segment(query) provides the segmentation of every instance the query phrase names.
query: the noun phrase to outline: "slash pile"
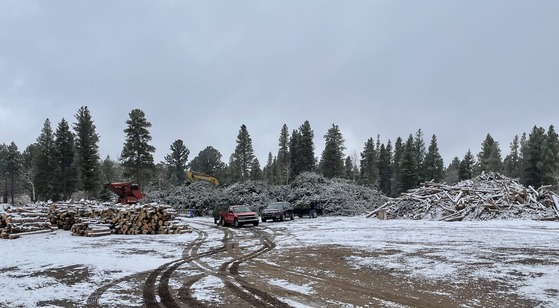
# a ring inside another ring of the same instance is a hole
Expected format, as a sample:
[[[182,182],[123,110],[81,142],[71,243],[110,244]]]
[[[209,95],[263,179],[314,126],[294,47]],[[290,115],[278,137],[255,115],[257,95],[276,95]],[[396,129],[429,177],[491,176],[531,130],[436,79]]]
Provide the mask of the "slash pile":
[[[474,220],[511,219],[559,220],[559,195],[549,189],[549,186],[543,186],[537,189],[530,186],[525,187],[514,180],[510,178],[495,172],[486,172],[475,178],[461,182],[452,186],[431,182],[422,183],[421,187],[407,191],[397,198],[392,199],[369,213],[367,217],[377,216],[381,218],[438,220],[449,221]]]

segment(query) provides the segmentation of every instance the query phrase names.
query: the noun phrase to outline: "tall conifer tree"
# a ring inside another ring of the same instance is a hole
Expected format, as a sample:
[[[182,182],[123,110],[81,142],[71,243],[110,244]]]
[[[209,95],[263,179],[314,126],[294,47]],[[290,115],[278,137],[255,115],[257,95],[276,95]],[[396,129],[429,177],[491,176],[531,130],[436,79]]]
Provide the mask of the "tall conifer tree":
[[[125,136],[125,140],[120,158],[124,170],[124,176],[131,179],[140,186],[148,182],[155,169],[153,154],[156,148],[148,143],[153,139],[148,129],[151,127],[151,123],[146,120],[144,111],[137,109],[133,109],[129,114],[129,118],[126,122],[127,126],[124,130]]]
[[[541,164],[543,156],[543,146],[545,142],[545,128],[534,126],[526,142],[523,153],[523,184],[535,187],[540,187],[542,183],[542,175]]]
[[[184,185],[186,178],[186,173],[188,157],[190,153],[190,151],[181,139],[176,139],[170,146],[170,153],[165,156],[165,164],[167,171],[169,179],[175,179],[175,182],[171,181],[174,185]]]
[[[522,164],[520,150],[520,141],[518,135],[515,135],[514,139],[510,144],[510,152],[505,158],[503,162],[504,168],[504,175],[513,178],[519,178],[521,173],[521,166]]]
[[[69,123],[63,118],[58,125],[55,135],[56,139],[55,141],[56,145],[56,155],[58,167],[57,180],[57,189],[64,200],[69,200],[75,189],[76,177],[74,135],[70,130]]]
[[[463,159],[460,163],[459,175],[459,179],[461,180],[465,180],[470,179],[473,177],[476,164],[476,162],[475,158],[470,149],[469,148]]]
[[[225,164],[222,160],[222,154],[216,149],[211,146],[207,146],[204,150],[200,151],[196,157],[192,159],[189,165],[192,170],[200,172],[216,177],[223,177],[224,170],[225,168]]]
[[[98,146],[99,138],[89,110],[87,106],[82,106],[75,115],[76,121],[73,125],[73,128],[75,132],[75,147],[76,151],[75,155],[77,170],[79,188],[84,191],[86,199],[91,196],[95,196],[100,189],[99,178],[100,159]]]
[[[368,187],[376,187],[378,183],[379,172],[378,167],[378,163],[377,152],[375,149],[374,143],[372,138],[369,138],[365,143],[363,151],[360,155],[361,156],[360,165],[360,180],[362,184]]]
[[[385,195],[389,196],[391,195],[391,191],[392,165],[392,148],[390,140],[388,140],[387,145],[381,144],[379,152],[378,168],[379,174],[379,188]]]
[[[399,196],[402,191],[401,177],[402,175],[402,162],[404,149],[402,137],[397,137],[394,148],[393,167],[392,180],[391,187],[392,185],[391,192],[392,197]]]
[[[404,146],[404,149],[402,154],[400,182],[402,191],[406,191],[416,187],[419,181],[419,177],[418,170],[416,163],[417,163],[416,149],[413,136],[410,134],[408,139]]]
[[[316,161],[315,157],[314,148],[314,132],[312,129],[308,120],[306,120],[299,128],[299,132],[298,136],[299,138],[297,142],[297,159],[299,167],[298,169],[298,173],[293,176],[295,176],[302,172],[311,172],[315,170]]]
[[[252,144],[252,140],[245,124],[242,124],[238,134],[236,142],[237,144],[234,152],[232,158],[232,164],[229,164],[233,167],[232,172],[233,179],[243,182],[250,179],[250,174],[253,161],[255,157],[253,148]]]
[[[284,124],[281,130],[279,140],[279,147],[277,157],[277,163],[279,174],[280,184],[287,184],[290,177],[291,166],[291,162],[289,148],[289,133],[288,128],[286,124]]]
[[[436,182],[441,182],[443,178],[444,172],[444,163],[442,158],[439,152],[436,135],[433,134],[427,153],[423,162],[423,180],[428,181],[432,180]]]
[[[34,157],[34,180],[36,188],[37,197],[41,200],[47,201],[48,200],[58,201],[58,196],[56,195],[55,182],[53,179],[57,169],[56,162],[56,148],[54,136],[52,129],[50,120],[47,118],[45,121],[40,135],[37,139],[37,151]]]
[[[6,179],[9,184],[9,189],[10,203],[14,206],[14,196],[18,191],[20,181],[21,169],[21,155],[16,144],[12,141],[9,146],[7,146],[6,156],[5,173]]]
[[[343,152],[345,149],[344,143],[345,141],[338,126],[332,123],[332,127],[328,129],[327,133],[324,135],[325,143],[325,147],[322,154],[319,166],[320,173],[327,178],[339,177],[343,177],[344,171],[344,163]]]

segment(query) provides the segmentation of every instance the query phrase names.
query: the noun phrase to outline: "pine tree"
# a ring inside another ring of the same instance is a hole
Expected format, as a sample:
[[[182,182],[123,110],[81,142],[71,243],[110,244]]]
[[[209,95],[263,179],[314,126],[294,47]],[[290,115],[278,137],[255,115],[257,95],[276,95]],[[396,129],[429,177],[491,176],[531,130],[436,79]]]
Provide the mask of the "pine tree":
[[[87,106],[82,106],[75,116],[77,122],[72,125],[75,132],[75,140],[74,138],[76,152],[75,156],[78,178],[78,187],[84,191],[86,199],[90,196],[95,196],[100,187],[99,182],[99,176],[100,160],[98,147],[99,137],[96,131],[96,127],[91,117],[90,111]]]
[[[294,177],[303,172],[310,172],[315,171],[316,162],[314,150],[314,133],[312,129],[308,120],[300,126],[298,131],[297,150],[297,155],[296,159],[298,167],[296,173],[292,175]]]
[[[478,161],[477,172],[478,174],[485,171],[490,171],[501,172],[502,166],[501,156],[501,152],[499,147],[498,142],[493,139],[490,134],[487,134],[486,138],[482,144],[482,148],[480,153],[478,155]]]
[[[402,192],[416,187],[419,181],[419,177],[418,170],[416,163],[417,163],[416,149],[413,136],[410,134],[408,139],[404,147],[402,155],[400,180]]]
[[[445,171],[445,182],[451,185],[455,184],[459,182],[460,161],[460,159],[456,156],[455,156],[450,164]]]
[[[252,144],[252,140],[247,129],[246,125],[242,124],[237,137],[237,145],[233,154],[232,160],[230,166],[233,166],[232,173],[233,179],[243,182],[246,180],[250,179],[251,166],[255,157],[253,148]]]
[[[9,189],[10,201],[13,206],[14,204],[14,195],[17,193],[19,185],[21,170],[21,155],[16,144],[12,141],[7,148],[6,154],[5,174],[9,183]]]
[[[442,158],[439,152],[436,135],[433,134],[427,153],[423,162],[423,180],[430,181],[441,182],[443,178],[444,170],[444,163]]]
[[[250,173],[250,179],[254,181],[261,180],[262,180],[262,169],[261,171],[259,160],[256,158],[254,158],[251,164]]]
[[[325,147],[322,153],[321,159],[319,165],[319,169],[322,175],[327,178],[339,177],[343,177],[344,171],[343,151],[345,150],[344,142],[345,142],[338,126],[332,123],[332,127],[328,129],[327,133],[324,135],[325,143]]]
[[[557,187],[559,183],[559,139],[558,135],[555,130],[553,125],[550,125],[542,148],[541,177],[542,184],[547,185],[553,185]]]
[[[271,185],[274,184],[274,158],[271,152],[269,152],[267,162],[264,168],[263,169],[263,178],[265,182]]]
[[[218,178],[222,182],[220,178],[224,177],[223,172],[224,174],[225,164],[222,160],[222,154],[216,149],[211,146],[207,146],[204,150],[200,151],[196,157],[191,161],[189,165],[192,170],[207,174]]]
[[[69,200],[75,189],[76,176],[75,161],[75,153],[74,136],[70,129],[68,122],[63,118],[58,125],[55,135],[56,141],[56,155],[58,166],[57,190],[61,195],[64,200]]]
[[[396,197],[394,196],[399,196],[402,191],[401,177],[402,171],[402,162],[404,149],[402,137],[398,137],[395,143],[394,150],[393,165],[392,163],[393,168],[391,184],[391,196]]]
[[[369,138],[365,143],[364,148],[360,155],[361,156],[360,165],[360,176],[361,182],[364,186],[371,187],[376,187],[378,183],[379,172],[378,165],[378,161],[377,152],[374,146],[373,139]]]
[[[392,158],[392,148],[390,140],[388,140],[387,145],[382,144],[380,145],[378,165],[379,177],[379,188],[385,195],[390,196],[391,194],[392,164],[391,162]]]
[[[344,161],[344,178],[349,180],[353,180],[353,169],[354,165],[352,160],[350,156],[347,156]]]
[[[423,165],[426,153],[424,138],[424,132],[419,128],[414,137],[413,142],[413,150],[415,158],[415,165],[417,169],[416,172],[418,175],[418,182],[415,184],[418,185],[421,180],[429,180],[424,173],[425,169]]]
[[[474,169],[476,165],[476,162],[474,156],[471,151],[469,148],[463,159],[460,163],[459,174],[459,179],[461,180],[465,180],[470,179],[473,177],[474,173]]]
[[[43,128],[40,135],[37,139],[37,151],[34,160],[34,181],[36,184],[37,197],[41,200],[49,200],[58,201],[58,197],[56,196],[55,183],[53,179],[57,169],[56,166],[56,146],[50,120],[47,118],[44,123]]]
[[[542,182],[541,162],[543,157],[543,148],[545,141],[545,129],[534,126],[526,142],[523,154],[523,178],[521,181],[526,186],[530,185],[537,188],[541,186]]]
[[[289,150],[289,133],[288,128],[286,124],[284,124],[281,130],[279,140],[279,147],[277,157],[277,164],[280,172],[279,174],[280,184],[287,184],[289,180],[291,168],[290,163],[291,162]]]
[[[125,141],[120,158],[124,171],[124,176],[133,179],[134,182],[141,186],[148,182],[155,169],[153,154],[155,151],[155,147],[149,144],[152,138],[148,129],[152,124],[146,120],[144,112],[139,109],[134,109],[129,114],[129,118],[126,122],[127,126],[124,130],[125,135]]]
[[[172,178],[175,180],[170,182],[176,185],[183,185],[186,180],[186,173],[188,157],[190,153],[190,151],[181,139],[177,139],[170,145],[170,149],[171,153],[165,156],[165,166],[167,170],[168,178]]]
[[[291,172],[290,172],[292,179],[293,179],[302,172],[303,168],[302,165],[302,161],[300,158],[301,154],[300,143],[301,136],[299,130],[293,130],[291,135],[289,144],[290,158],[290,164]],[[275,170],[276,175],[278,170]]]
[[[516,135],[510,145],[510,152],[505,158],[503,162],[504,168],[504,175],[513,178],[519,178],[521,173],[521,166],[522,164],[520,152],[520,143],[518,135]]]

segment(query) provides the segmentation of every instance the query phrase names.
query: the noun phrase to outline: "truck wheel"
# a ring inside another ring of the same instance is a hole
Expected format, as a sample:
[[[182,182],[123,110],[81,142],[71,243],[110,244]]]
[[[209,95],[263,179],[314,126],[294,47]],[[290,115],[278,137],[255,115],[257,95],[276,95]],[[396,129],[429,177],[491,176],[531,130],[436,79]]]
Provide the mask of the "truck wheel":
[[[259,224],[259,222],[254,222],[253,224],[254,226],[258,226]]]
[[[285,219],[285,215],[283,212],[281,218],[280,216],[280,221],[284,221]]]
[[[290,220],[294,220],[294,215],[295,214],[291,213]]]
[[[262,218],[262,222],[266,222],[268,220],[266,218]]]
[[[223,217],[222,217],[219,222],[220,227],[221,226],[225,226],[225,222]]]
[[[234,226],[235,228],[239,228],[240,226],[240,224],[236,218],[234,221]]]

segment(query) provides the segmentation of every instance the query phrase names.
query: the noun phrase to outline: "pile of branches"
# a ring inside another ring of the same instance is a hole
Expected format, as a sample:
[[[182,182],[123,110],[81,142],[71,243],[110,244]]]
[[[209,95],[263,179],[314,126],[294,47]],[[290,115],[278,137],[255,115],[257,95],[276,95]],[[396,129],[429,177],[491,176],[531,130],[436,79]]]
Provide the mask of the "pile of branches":
[[[194,183],[188,186],[183,186],[161,191],[147,193],[146,201],[173,205],[177,210],[192,210],[196,216],[210,215],[215,208],[223,205],[242,204],[247,206],[256,211],[275,201],[290,201],[293,205],[306,204],[314,204],[321,209],[323,214],[330,215],[360,215],[372,210],[387,201],[389,199],[377,190],[359,185],[353,181],[340,179],[328,179],[316,173],[306,172],[297,176],[292,183],[285,185],[270,185],[262,181],[248,181],[241,183],[237,183],[227,187],[217,187],[203,183]]]
[[[537,189],[531,186],[525,187],[514,180],[499,173],[493,172],[485,172],[473,179],[463,181],[451,186],[445,184],[430,182],[422,183],[421,187],[409,190],[397,198],[392,199],[369,213],[366,217],[372,217],[402,219],[421,219],[451,221],[475,220],[510,219],[559,220],[559,195],[550,190],[550,186],[543,186]]]

